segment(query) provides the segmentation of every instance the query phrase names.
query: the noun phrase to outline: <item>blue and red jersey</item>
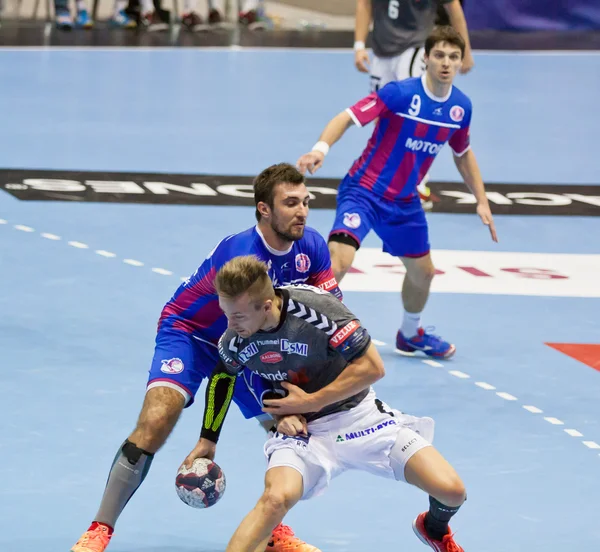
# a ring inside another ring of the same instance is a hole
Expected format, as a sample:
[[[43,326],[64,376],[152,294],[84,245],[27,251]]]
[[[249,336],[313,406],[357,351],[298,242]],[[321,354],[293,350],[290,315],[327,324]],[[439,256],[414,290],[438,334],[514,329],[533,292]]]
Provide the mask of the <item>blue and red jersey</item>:
[[[360,158],[355,161],[348,174],[352,181],[380,196],[392,201],[415,197],[417,185],[423,180],[440,149],[448,142],[456,156],[461,156],[470,148],[469,133],[472,111],[472,104],[468,97],[453,85],[445,97],[438,97],[428,90],[424,76],[392,82],[368,96],[346,110],[356,125],[363,126],[378,119],[374,132]]]
[[[205,341],[216,344],[227,327],[227,320],[219,306],[214,280],[219,269],[226,263],[237,256],[255,255],[269,266],[269,274],[275,286],[295,284],[305,284],[314,286],[330,292],[341,299],[342,294],[331,268],[330,257],[326,242],[316,230],[306,226],[303,238],[293,243],[287,251],[275,250],[267,244],[258,227],[254,227],[239,233],[229,236],[221,241],[189,279],[182,283],[168,303],[163,308],[158,325],[158,329],[173,329],[192,334]]]

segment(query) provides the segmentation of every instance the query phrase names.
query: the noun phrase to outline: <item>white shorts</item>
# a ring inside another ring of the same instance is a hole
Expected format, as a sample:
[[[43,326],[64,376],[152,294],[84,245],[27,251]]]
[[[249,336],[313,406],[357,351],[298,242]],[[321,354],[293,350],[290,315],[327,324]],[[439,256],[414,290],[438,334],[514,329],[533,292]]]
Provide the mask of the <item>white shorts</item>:
[[[350,469],[355,469],[392,479],[404,480],[404,468],[409,459],[418,451],[432,444],[434,424],[432,418],[418,418],[390,408],[377,398],[372,389],[365,399],[353,409],[329,415],[308,423],[309,437],[290,437],[275,433],[271,433],[265,444],[265,453],[268,459],[268,469],[279,467],[291,467],[302,474],[304,489],[302,499],[307,499],[323,493],[333,478]],[[390,459],[390,453],[395,444],[394,457]]]
[[[374,56],[371,62],[370,75],[371,91],[375,92],[390,82],[401,80],[408,78],[421,76],[425,72],[424,51],[424,47],[418,48],[410,48],[401,54],[397,56],[386,58],[381,58]]]

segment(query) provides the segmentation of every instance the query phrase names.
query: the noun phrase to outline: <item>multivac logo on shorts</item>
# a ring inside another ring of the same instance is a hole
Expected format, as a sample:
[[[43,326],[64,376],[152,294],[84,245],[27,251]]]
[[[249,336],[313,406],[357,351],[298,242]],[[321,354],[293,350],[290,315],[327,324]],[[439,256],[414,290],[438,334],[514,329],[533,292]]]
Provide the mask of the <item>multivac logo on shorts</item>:
[[[357,439],[374,434],[376,432],[388,426],[397,425],[395,420],[391,419],[377,425],[367,429],[356,432],[345,433],[345,438],[340,435],[337,435],[336,442],[343,442],[355,439]]]
[[[450,116],[453,121],[458,122],[462,121],[464,117],[464,109],[460,106],[456,105],[451,108],[450,112]]]
[[[161,361],[162,363],[160,370],[164,373],[171,374],[176,374],[181,373],[184,369],[184,363],[178,358],[174,358],[170,359]]]
[[[295,258],[295,262],[296,270],[301,273],[305,273],[309,271],[311,264],[310,258],[305,253],[298,253]]]
[[[348,227],[352,229],[357,229],[361,224],[361,219],[359,213],[344,213],[343,224]]]

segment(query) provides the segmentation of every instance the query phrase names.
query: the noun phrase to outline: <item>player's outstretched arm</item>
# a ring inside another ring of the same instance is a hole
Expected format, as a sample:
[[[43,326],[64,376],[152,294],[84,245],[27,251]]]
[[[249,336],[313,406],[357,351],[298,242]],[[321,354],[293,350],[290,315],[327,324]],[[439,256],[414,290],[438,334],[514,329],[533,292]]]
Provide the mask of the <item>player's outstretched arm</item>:
[[[264,411],[275,415],[296,414],[319,411],[329,405],[341,401],[359,393],[383,377],[385,373],[383,361],[372,342],[363,355],[349,363],[337,378],[332,382],[318,391],[308,394],[299,387],[288,382],[280,384],[288,391],[288,395],[282,399],[264,400],[265,407]]]
[[[454,160],[458,170],[462,177],[466,185],[474,196],[477,202],[477,212],[484,224],[489,227],[491,236],[494,242],[498,242],[498,239],[492,214],[486,194],[484,185],[475,155],[471,149],[469,149],[460,156],[454,155]]]
[[[322,165],[325,157],[329,151],[330,147],[342,137],[345,132],[354,122],[350,115],[345,110],[330,120],[321,135],[318,142],[314,145],[311,151],[301,156],[297,162],[297,168],[303,175],[308,170],[309,174],[314,174]]]

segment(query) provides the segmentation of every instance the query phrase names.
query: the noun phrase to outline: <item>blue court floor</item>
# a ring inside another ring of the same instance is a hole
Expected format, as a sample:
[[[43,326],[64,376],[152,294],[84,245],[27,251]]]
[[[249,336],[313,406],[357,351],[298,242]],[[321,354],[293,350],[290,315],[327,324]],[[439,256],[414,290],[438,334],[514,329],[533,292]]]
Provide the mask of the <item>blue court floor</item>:
[[[438,277],[423,321],[457,344],[456,358],[444,364],[396,356],[391,345],[402,315],[398,293],[401,281],[391,258],[382,263],[376,236],[368,237],[357,261],[359,272],[344,282],[346,300],[379,342],[388,375],[375,387],[380,397],[398,409],[436,419],[435,445],[457,469],[467,485],[469,499],[451,524],[466,552],[576,551],[600,548],[596,508],[600,491],[600,371],[552,348],[547,343],[600,344],[600,219],[592,217],[500,216],[496,219],[500,243],[495,245],[475,215],[430,214],[434,261],[444,273]],[[142,402],[158,314],[182,278],[192,273],[221,237],[254,224],[252,208],[25,202],[0,194],[0,349],[3,358],[1,435],[0,550],[10,552],[67,552],[95,515],[114,453],[133,427]],[[328,119],[367,93],[368,81],[353,70],[351,52],[287,50],[4,50],[0,50],[0,168],[18,168],[253,175],[274,162],[294,161],[314,143]],[[600,56],[592,54],[481,53],[476,56],[476,70],[456,83],[474,99],[472,145],[488,182],[598,184],[600,169],[597,141]],[[175,471],[198,437],[202,414],[202,400],[185,414],[119,521],[109,550],[116,552],[222,552],[234,529],[261,493],[264,468],[261,429],[232,409],[216,456],[229,481],[224,500],[204,512],[186,507],[173,492]],[[301,537],[326,551],[426,550],[412,533],[411,520],[428,507],[427,497],[416,489],[352,472],[334,481],[326,495],[294,508],[287,520]],[[368,130],[351,129],[329,156],[320,175],[341,178],[368,138]],[[432,168],[433,180],[459,180],[450,156],[445,150]],[[326,235],[334,218],[331,210],[312,210],[308,222]],[[471,266],[490,275],[484,283],[458,266]],[[531,287],[531,274],[546,274]]]

